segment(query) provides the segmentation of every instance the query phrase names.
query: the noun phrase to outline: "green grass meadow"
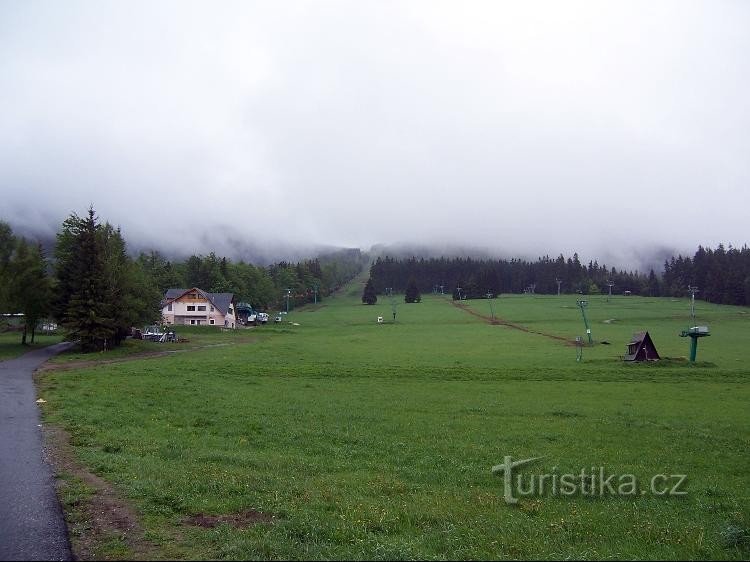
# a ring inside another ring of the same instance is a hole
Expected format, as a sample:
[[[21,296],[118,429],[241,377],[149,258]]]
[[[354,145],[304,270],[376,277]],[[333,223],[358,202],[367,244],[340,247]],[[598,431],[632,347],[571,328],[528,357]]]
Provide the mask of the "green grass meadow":
[[[31,351],[54,344],[58,343],[62,341],[62,336],[58,335],[44,335],[36,334],[34,343],[29,342],[31,338],[30,333],[27,338],[27,345],[21,345],[21,338],[22,336],[20,332],[5,332],[0,334],[0,361],[12,359]]]
[[[179,334],[211,346],[161,357],[45,373],[39,385],[47,421],[68,429],[78,459],[133,503],[157,557],[229,559],[566,559],[747,559],[750,555],[750,367],[750,309],[697,303],[697,323],[710,325],[713,336],[700,340],[696,365],[686,362],[689,342],[678,333],[690,325],[689,301],[638,297],[592,297],[587,311],[596,343],[576,362],[576,347],[544,335],[492,324],[455,306],[448,297],[426,295],[422,303],[406,305],[399,297],[395,324],[387,297],[370,307],[360,304],[362,285],[356,282],[344,293],[317,306],[290,312],[287,324],[228,333],[186,328]],[[656,474],[687,474],[686,496],[534,496],[512,507],[503,500],[503,478],[490,472],[507,454],[515,459],[545,457],[520,473],[579,473],[583,467],[604,466],[610,474],[635,474],[644,485]],[[534,331],[572,339],[585,333],[575,296],[503,296],[493,301],[496,315]],[[648,329],[664,361],[654,364],[624,364],[620,359],[632,332]],[[205,529],[185,522],[191,516],[241,513],[250,509],[274,516],[274,521],[240,528],[227,524]],[[481,314],[490,315],[488,300],[462,303]],[[120,549],[110,556],[127,558],[134,553]]]

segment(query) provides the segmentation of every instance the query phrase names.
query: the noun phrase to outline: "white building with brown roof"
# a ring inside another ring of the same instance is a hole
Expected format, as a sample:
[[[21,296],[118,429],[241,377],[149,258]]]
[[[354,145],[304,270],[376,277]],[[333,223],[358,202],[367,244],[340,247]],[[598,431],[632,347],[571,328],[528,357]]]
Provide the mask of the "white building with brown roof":
[[[228,328],[236,328],[236,316],[235,305],[232,293],[209,293],[194,287],[190,289],[170,289],[166,291],[162,306],[162,314],[164,323],[170,325],[213,325]]]

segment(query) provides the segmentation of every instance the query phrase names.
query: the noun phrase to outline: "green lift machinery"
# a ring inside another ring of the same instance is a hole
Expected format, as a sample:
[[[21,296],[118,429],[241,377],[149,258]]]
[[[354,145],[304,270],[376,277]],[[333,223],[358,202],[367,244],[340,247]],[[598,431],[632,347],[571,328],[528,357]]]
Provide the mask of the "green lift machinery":
[[[696,362],[698,339],[702,337],[706,337],[711,335],[708,326],[695,326],[693,327],[682,331],[680,335],[682,337],[691,337],[690,348],[690,356],[689,360],[692,362]]]
[[[587,300],[578,300],[577,303],[581,310],[586,329],[589,344],[592,345],[593,343],[591,331],[585,312],[585,308],[589,305]]]

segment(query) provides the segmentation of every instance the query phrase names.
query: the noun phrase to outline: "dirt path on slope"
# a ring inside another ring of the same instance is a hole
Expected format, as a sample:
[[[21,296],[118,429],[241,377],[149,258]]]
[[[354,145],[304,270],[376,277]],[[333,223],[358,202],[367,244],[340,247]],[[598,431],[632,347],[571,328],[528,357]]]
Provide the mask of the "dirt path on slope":
[[[457,308],[472,315],[482,319],[488,323],[494,325],[502,325],[527,333],[539,335],[564,343],[567,345],[576,346],[576,341],[557,335],[529,329],[528,327],[508,321],[498,317],[493,320],[490,316],[484,315],[472,309],[467,305],[458,301],[450,300],[451,304]]]

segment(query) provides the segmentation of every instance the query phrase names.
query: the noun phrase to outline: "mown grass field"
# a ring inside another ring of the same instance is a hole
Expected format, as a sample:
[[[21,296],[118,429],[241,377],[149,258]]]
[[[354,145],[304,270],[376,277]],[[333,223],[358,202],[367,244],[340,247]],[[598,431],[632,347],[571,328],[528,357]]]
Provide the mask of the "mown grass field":
[[[21,332],[5,332],[0,334],[0,361],[15,358],[29,351],[57,343],[63,340],[61,335],[44,335],[36,334],[35,338],[35,342],[31,344],[29,335],[27,339],[28,345],[21,345]]]
[[[372,307],[360,305],[361,285],[355,283],[348,293],[288,316],[300,325],[268,326],[234,334],[182,329],[192,342],[228,343],[161,357],[45,373],[40,385],[47,421],[69,430],[77,459],[109,482],[136,507],[153,555],[168,558],[349,558],[354,559],[461,558],[592,558],[747,559],[750,555],[750,477],[747,466],[750,437],[750,310],[698,303],[698,322],[710,324],[713,336],[700,341],[697,365],[687,364],[688,342],[677,334],[690,323],[688,300],[630,298],[591,298],[588,312],[595,341],[610,341],[584,350],[584,362],[575,362],[576,348],[553,338],[487,322],[454,306],[447,297],[427,295],[421,304],[399,304],[396,324],[390,323],[391,307],[385,297]],[[504,458],[546,457],[524,472],[578,473],[584,467],[605,466],[611,474],[633,473],[644,483],[655,474],[688,474],[687,496],[528,497],[513,507],[503,501],[503,479],[490,472]],[[509,296],[493,301],[498,316],[536,331],[572,339],[585,333],[575,297]],[[633,330],[649,329],[662,356],[673,358],[659,364],[624,365],[619,359]],[[240,529],[229,523],[209,529],[189,524],[192,516],[237,514],[250,510],[274,517]],[[99,556],[125,558],[138,553],[104,544]],[[487,300],[464,303],[489,316]]]

